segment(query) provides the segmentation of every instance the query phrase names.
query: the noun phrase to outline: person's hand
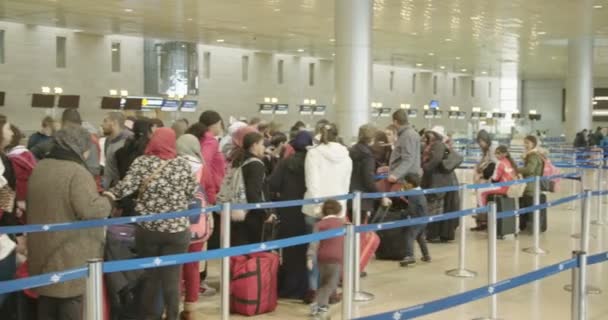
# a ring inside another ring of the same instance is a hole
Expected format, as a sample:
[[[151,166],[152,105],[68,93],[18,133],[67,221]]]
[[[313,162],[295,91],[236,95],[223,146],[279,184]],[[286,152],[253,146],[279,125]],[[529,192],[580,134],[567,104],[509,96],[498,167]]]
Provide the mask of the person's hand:
[[[381,205],[384,207],[390,207],[392,204],[392,200],[389,198],[385,197],[381,199]]]
[[[268,223],[272,222],[278,219],[278,217],[274,214],[270,214],[272,215],[269,215],[265,222]]]
[[[25,256],[27,256],[27,244],[26,237],[24,236],[19,236],[15,239],[17,240],[16,252]]]
[[[398,181],[397,177],[396,177],[393,175],[389,175],[387,179],[390,183],[396,183]]]
[[[307,269],[310,271],[312,271],[314,266],[313,263],[312,259],[307,259]]]

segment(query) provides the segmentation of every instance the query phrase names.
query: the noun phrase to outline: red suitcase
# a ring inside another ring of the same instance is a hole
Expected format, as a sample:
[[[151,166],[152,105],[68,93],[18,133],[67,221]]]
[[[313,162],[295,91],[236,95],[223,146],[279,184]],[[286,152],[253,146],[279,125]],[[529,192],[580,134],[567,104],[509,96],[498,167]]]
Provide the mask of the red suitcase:
[[[266,252],[261,252],[242,256],[231,257],[230,309],[232,313],[250,316],[262,314],[274,311],[277,305],[277,275],[279,264],[279,257],[276,253]]]
[[[360,271],[363,272],[371,259],[374,255],[380,244],[380,239],[378,235],[374,232],[367,232],[365,233],[361,233],[360,238]]]

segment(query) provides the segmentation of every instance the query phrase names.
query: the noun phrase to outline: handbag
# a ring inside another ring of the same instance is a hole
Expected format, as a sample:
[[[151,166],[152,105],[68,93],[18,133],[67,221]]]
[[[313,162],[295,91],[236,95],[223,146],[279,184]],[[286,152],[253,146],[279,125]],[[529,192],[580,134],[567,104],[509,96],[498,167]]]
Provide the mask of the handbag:
[[[518,183],[520,184],[510,185],[507,190],[507,197],[514,199],[518,199],[522,197],[525,191],[526,185],[528,184],[524,183]],[[518,175],[516,180],[520,180],[522,176]]]
[[[444,158],[442,159],[441,166],[442,170],[446,173],[451,173],[461,165],[464,159],[462,155],[461,155],[457,152],[453,150],[451,150],[446,146],[445,145],[446,150],[444,154]]]

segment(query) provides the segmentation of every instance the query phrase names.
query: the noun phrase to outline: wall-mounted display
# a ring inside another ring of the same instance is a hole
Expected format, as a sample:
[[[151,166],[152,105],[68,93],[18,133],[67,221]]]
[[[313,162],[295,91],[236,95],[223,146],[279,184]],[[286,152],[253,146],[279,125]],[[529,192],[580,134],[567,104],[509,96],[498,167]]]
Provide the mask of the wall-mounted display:
[[[57,107],[62,108],[79,108],[80,95],[60,95],[58,100]]]
[[[163,104],[161,108],[162,111],[171,112],[179,111],[178,110],[180,106],[181,102],[180,100],[169,99],[166,99]]]
[[[109,97],[105,96],[107,97],[102,97],[101,104],[101,109],[114,110],[120,110],[121,108],[121,102],[122,98],[118,97]]]
[[[275,111],[274,113],[278,115],[287,115],[288,113],[288,105],[286,104],[277,104],[279,105],[275,105]]]
[[[5,92],[0,92],[0,106],[4,106],[5,104]]]
[[[313,111],[313,106],[309,105],[300,105],[299,110],[299,114],[302,115],[312,115]]]
[[[195,112],[197,109],[198,105],[198,101],[196,100],[183,100],[180,109],[180,111],[185,112]]]
[[[41,94],[33,94],[32,97],[31,106],[35,108],[53,108],[55,104],[55,96],[53,95]]]
[[[142,98],[138,98],[128,97],[130,98],[126,98],[126,100],[124,104],[124,110],[135,110],[137,111],[142,109],[142,103],[143,99]]]

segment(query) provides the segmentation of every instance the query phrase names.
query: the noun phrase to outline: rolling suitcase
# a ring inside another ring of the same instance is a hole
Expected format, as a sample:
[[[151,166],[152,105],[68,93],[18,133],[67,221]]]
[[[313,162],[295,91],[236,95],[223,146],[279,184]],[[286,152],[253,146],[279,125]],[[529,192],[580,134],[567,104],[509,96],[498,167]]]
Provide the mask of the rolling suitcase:
[[[381,241],[379,236],[374,232],[367,232],[360,235],[361,242],[360,249],[360,271],[363,272],[371,259],[377,251]]]
[[[500,239],[504,239],[508,235],[512,235],[517,236],[518,232],[516,224],[516,219],[515,215],[510,217],[504,218],[497,220],[497,237]],[[497,206],[497,212],[511,211],[516,210],[516,200],[508,197],[504,195],[488,195],[487,202],[494,201]]]
[[[241,256],[230,257],[230,267],[231,271],[230,294],[230,308],[231,312],[243,315],[250,316],[272,312],[276,309],[278,292],[277,291],[277,276],[279,264],[279,257],[276,253],[268,252],[262,252]]]
[[[396,228],[377,232],[380,241],[379,246],[376,252],[376,256],[378,259],[391,260],[402,260],[406,255],[407,248],[406,247],[406,228]],[[402,220],[405,216],[405,210],[403,209],[379,208],[372,220],[372,224]]]
[[[525,229],[533,230],[533,211],[524,215],[520,216],[520,230],[522,231]],[[540,215],[540,232],[546,232],[548,228],[547,208],[541,210]],[[533,198],[529,196],[525,196],[520,199],[520,208],[525,208],[533,205]],[[541,193],[540,198],[540,203],[543,204],[547,202],[546,194]]]

